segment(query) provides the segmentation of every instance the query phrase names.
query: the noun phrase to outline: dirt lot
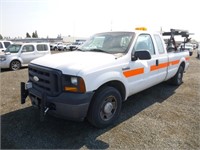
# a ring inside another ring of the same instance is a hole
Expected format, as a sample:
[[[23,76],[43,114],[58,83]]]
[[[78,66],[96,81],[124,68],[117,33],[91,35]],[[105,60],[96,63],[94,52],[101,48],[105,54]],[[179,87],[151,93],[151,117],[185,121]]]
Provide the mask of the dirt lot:
[[[123,105],[121,114],[119,120],[112,126],[105,129],[97,129],[91,126],[87,121],[83,122],[75,122],[63,120],[49,116],[48,115],[44,123],[39,121],[39,113],[36,108],[32,108],[29,101],[24,105],[20,105],[20,81],[27,81],[27,68],[25,68],[15,72],[6,70],[0,73],[0,77],[1,109],[1,149],[8,149],[10,148],[15,149],[70,149],[151,149],[200,149],[200,60],[196,59],[196,53],[191,57],[189,70],[184,75],[184,82],[181,86],[177,87],[172,86],[165,83],[160,84],[137,94],[131,97]]]

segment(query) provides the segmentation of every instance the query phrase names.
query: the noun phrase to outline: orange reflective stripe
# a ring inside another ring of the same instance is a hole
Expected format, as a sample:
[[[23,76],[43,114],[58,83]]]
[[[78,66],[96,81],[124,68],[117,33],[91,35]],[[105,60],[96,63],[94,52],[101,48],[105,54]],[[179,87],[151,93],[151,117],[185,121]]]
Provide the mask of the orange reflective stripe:
[[[168,67],[168,61],[167,63],[163,63],[158,65],[159,66],[154,65],[150,67],[150,71],[153,71],[159,69]]]
[[[179,64],[179,61],[181,60],[174,60],[176,61],[171,61],[170,64],[173,65]]]
[[[162,63],[158,65],[159,66],[154,65],[150,67],[150,71],[152,71],[164,68],[168,67],[170,65],[174,65],[179,64],[180,60],[177,60],[169,62],[166,63]]]
[[[139,68],[137,69],[131,70],[123,72],[123,73],[126,78],[137,75],[145,73],[144,72],[144,68]]]
[[[179,64],[180,60],[174,60],[174,61],[162,63],[157,66],[156,65],[152,65],[150,68],[150,71],[152,71],[160,69],[165,68],[171,65],[175,65]],[[131,70],[123,72],[123,73],[126,78],[137,75],[145,73],[144,72],[144,68],[139,68],[137,69]],[[187,60],[189,60],[189,57],[184,58]]]

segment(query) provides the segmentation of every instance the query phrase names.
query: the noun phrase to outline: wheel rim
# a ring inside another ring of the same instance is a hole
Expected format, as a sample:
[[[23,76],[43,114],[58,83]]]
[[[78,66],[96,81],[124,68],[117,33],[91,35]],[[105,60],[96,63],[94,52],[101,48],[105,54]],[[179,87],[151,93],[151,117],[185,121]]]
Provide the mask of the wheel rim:
[[[20,63],[18,61],[14,61],[13,63],[12,61],[11,68],[14,70],[18,70],[20,67]]]
[[[107,121],[111,119],[114,115],[116,111],[117,107],[117,100],[114,96],[110,96],[106,98],[103,103],[101,107],[100,114],[101,119],[105,121]]]

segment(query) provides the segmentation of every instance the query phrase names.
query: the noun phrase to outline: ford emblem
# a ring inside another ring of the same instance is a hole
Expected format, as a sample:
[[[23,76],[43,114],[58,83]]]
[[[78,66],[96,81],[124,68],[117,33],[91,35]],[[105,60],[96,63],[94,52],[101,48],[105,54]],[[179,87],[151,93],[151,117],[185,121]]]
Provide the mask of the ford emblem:
[[[38,82],[39,80],[40,79],[36,76],[33,77],[34,81]]]

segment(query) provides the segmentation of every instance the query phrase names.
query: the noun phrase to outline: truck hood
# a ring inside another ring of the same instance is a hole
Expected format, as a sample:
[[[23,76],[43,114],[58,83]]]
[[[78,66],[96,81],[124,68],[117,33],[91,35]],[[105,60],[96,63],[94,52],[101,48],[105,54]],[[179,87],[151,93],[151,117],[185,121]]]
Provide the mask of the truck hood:
[[[111,54],[104,53],[98,52],[84,52],[74,51],[72,52],[65,52],[57,54],[47,55],[31,61],[32,64],[34,64],[47,67],[50,68],[58,69],[58,70],[62,71],[63,74],[78,75],[79,71],[86,71],[90,70],[94,68],[98,69],[98,67],[109,64],[110,63],[114,61],[115,61],[115,55]]]

